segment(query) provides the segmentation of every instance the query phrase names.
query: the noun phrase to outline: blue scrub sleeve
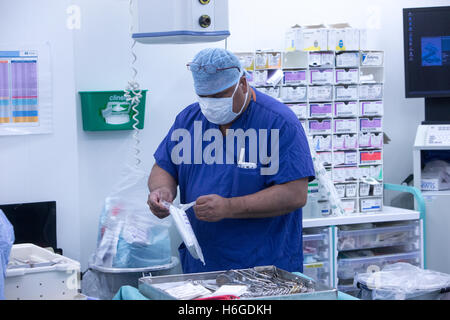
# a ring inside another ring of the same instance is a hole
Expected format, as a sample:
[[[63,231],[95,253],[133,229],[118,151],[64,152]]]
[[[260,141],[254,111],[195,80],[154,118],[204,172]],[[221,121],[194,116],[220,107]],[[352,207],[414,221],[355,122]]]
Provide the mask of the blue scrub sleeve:
[[[172,176],[178,185],[178,170],[177,165],[172,162],[171,156],[171,152],[173,148],[177,143],[177,141],[172,141],[171,138],[173,131],[174,131],[175,123],[174,123],[166,136],[160,144],[154,154],[155,161],[158,165]]]
[[[299,122],[298,124],[286,123],[281,126],[279,136],[279,168],[278,172],[272,175],[268,175],[266,182],[269,185],[281,184],[307,177],[310,182],[314,179],[315,173],[308,142],[303,128]]]

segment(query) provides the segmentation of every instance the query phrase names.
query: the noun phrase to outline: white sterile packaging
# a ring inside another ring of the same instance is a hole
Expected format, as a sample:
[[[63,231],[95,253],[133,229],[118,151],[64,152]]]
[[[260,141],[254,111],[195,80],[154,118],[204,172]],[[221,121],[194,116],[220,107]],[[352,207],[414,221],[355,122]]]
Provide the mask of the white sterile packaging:
[[[185,210],[186,210],[196,203],[192,203],[188,205],[183,205],[179,208],[172,204],[167,202],[163,202],[164,206],[168,208],[173,219],[175,223],[177,229],[186,247],[190,253],[195,259],[199,259],[205,265],[204,257],[202,251],[200,247]]]

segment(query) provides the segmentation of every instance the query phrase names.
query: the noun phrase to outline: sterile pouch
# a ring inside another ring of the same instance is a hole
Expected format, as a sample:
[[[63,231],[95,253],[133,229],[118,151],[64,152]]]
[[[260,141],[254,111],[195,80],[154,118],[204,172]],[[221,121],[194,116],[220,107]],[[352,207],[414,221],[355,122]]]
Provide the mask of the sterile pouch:
[[[11,248],[15,240],[13,227],[6,217],[0,209],[0,300],[4,300],[4,281],[9,258],[10,254]]]
[[[190,253],[195,259],[199,259],[205,266],[205,262],[202,251],[196,237],[189,220],[187,215],[184,209],[189,207],[195,203],[183,206],[179,208],[174,205],[167,202],[163,202],[164,206],[168,208],[173,219],[176,227],[186,247]]]

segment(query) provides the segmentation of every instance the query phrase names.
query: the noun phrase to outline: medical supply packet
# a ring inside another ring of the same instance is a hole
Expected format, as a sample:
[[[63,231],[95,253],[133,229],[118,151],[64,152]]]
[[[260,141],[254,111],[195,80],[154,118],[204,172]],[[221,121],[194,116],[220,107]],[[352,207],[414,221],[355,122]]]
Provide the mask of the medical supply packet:
[[[163,203],[165,207],[169,209],[171,217],[172,216],[178,231],[186,247],[190,253],[195,259],[199,259],[205,265],[203,254],[194,232],[192,228],[191,224],[185,211],[191,207],[196,203],[194,202],[187,205],[181,205],[180,208],[168,202],[164,201]]]

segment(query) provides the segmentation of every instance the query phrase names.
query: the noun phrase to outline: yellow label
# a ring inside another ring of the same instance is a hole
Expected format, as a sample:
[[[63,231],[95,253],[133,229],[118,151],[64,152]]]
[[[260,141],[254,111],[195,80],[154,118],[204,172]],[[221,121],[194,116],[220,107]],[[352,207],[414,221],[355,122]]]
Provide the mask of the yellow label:
[[[313,263],[315,264],[310,264],[304,266],[307,268],[320,268],[324,266],[324,264],[322,263]]]
[[[14,117],[13,120],[14,123],[19,123],[34,122],[38,122],[38,117]]]

